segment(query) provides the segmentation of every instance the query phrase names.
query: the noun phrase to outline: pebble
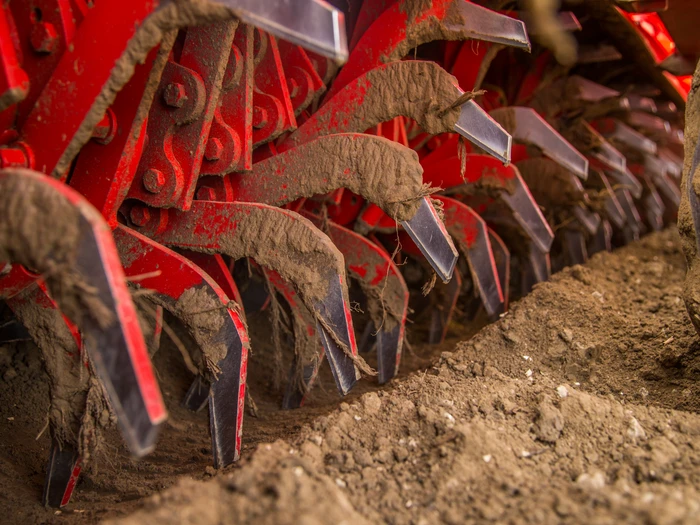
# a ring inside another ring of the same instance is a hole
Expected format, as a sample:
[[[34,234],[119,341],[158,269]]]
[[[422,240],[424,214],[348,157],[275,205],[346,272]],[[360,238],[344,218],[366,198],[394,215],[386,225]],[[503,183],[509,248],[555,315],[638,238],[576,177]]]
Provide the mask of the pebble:
[[[313,462],[319,464],[323,464],[324,455],[319,445],[311,441],[307,441],[301,445],[301,451],[305,458],[309,458]]]
[[[342,442],[342,439],[337,428],[331,427],[327,432],[325,436],[325,443],[329,449],[334,450],[339,448]]]
[[[409,452],[407,448],[400,446],[396,446],[393,451],[395,459],[399,462],[403,462],[408,458],[409,454]]]
[[[567,398],[569,393],[567,387],[564,385],[559,385],[556,390],[558,395],[561,398]]]
[[[573,339],[573,334],[571,330],[567,329],[563,329],[559,334],[562,340],[563,340],[568,343],[571,343]]]
[[[372,465],[373,461],[371,455],[366,448],[358,448],[354,453],[354,457],[355,463],[363,467],[367,467]]]
[[[587,473],[584,473],[578,476],[575,483],[585,490],[599,490],[605,487],[606,483],[605,477],[603,473],[599,471],[596,471],[591,474]]]
[[[635,417],[630,417],[628,424],[627,435],[631,440],[635,441],[642,440],[646,439],[646,433],[644,429]]]
[[[455,425],[456,421],[454,417],[449,413],[444,411],[443,416],[447,421],[447,425],[445,425],[449,428],[453,428]]]
[[[344,432],[348,432],[354,424],[354,419],[348,412],[344,412],[339,414],[336,420],[336,427]]]
[[[512,332],[508,331],[509,332],[504,333],[504,338],[509,341],[515,344],[519,344],[521,340],[520,339],[519,337]]]
[[[381,409],[382,402],[377,394],[373,392],[363,395],[361,400],[364,407],[365,413],[372,415],[379,413]]]
[[[534,430],[538,439],[545,442],[553,443],[558,440],[564,427],[564,417],[560,411],[552,403],[550,399],[546,396],[540,403],[538,407],[538,415]]]

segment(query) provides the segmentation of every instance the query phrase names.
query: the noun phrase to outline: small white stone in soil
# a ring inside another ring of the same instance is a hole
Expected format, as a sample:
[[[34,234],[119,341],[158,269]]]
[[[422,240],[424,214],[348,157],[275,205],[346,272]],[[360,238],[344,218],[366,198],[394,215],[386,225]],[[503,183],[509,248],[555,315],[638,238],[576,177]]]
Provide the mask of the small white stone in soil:
[[[568,395],[568,389],[563,385],[559,385],[556,390],[560,398],[566,398]]]
[[[524,355],[522,356],[525,361],[527,361],[531,359],[530,356],[526,355]]]
[[[341,488],[345,488],[347,485],[345,481],[340,478],[336,478],[335,481],[336,485]]]
[[[489,463],[491,462],[492,456],[489,454],[485,455],[483,457],[484,462]]]
[[[354,420],[357,421],[361,421],[362,418],[358,415],[354,415]]]
[[[606,484],[605,477],[603,473],[598,471],[592,474],[584,473],[578,476],[576,483],[580,486],[585,489],[591,490],[591,489],[595,490],[604,488]]]
[[[456,422],[454,417],[449,413],[444,411],[443,416],[447,421],[447,425],[450,429],[451,428],[455,425]]]
[[[527,378],[528,377],[531,377],[533,373],[531,369],[528,369],[525,374]]]
[[[302,467],[298,466],[293,469],[293,472],[296,477],[301,477],[304,473],[304,471]]]
[[[644,429],[635,417],[630,417],[628,424],[627,434],[629,438],[635,441],[642,440],[646,438],[646,433]]]

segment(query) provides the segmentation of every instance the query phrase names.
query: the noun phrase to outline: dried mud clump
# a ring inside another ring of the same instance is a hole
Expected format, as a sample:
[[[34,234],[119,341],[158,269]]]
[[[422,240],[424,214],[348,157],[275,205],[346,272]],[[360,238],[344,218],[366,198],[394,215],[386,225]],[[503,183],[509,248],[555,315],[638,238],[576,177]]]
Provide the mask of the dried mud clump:
[[[431,191],[423,184],[422,171],[416,152],[384,138],[367,135],[338,134],[325,136],[292,149],[255,165],[254,171],[248,176],[237,176],[236,187],[241,191],[265,195],[265,202],[278,205],[303,197],[327,193],[341,187],[348,189],[380,207],[398,222],[408,220],[414,216],[420,204],[420,199]]]
[[[220,239],[222,251],[235,259],[250,257],[263,266],[274,269],[285,279],[298,287],[306,304],[312,311],[316,311],[316,304],[325,299],[330,275],[345,275],[344,261],[340,253],[325,235],[321,234],[309,221],[295,214],[273,212],[265,208],[251,207],[246,213],[237,216],[235,235],[227,236]]]
[[[80,451],[82,456],[88,456],[90,450],[97,445],[95,430],[96,424],[92,417],[91,410],[88,406],[88,391],[90,387],[90,373],[85,364],[76,343],[58,310],[43,307],[34,301],[31,287],[16,299],[14,313],[22,324],[26,327],[34,342],[40,349],[43,363],[50,385],[50,403],[48,414],[51,436],[61,446],[67,445]],[[83,420],[86,424],[84,430],[81,424]],[[97,402],[102,403],[101,394]],[[81,435],[87,439],[78,439]]]
[[[285,144],[296,145],[321,135],[340,132],[363,132],[378,123],[389,121],[398,116],[405,116],[414,119],[429,134],[452,132],[460,114],[460,105],[453,105],[463,94],[459,88],[457,79],[445,71],[435,63],[417,60],[391,63],[374,69],[347,85],[340,93],[362,94],[361,103],[347,104],[343,107],[328,108],[331,104],[322,107],[312,118],[286,139]]]
[[[226,308],[215,294],[204,288],[190,288],[180,296],[173,311],[184,324],[201,351],[203,363],[200,364],[200,372],[210,372],[215,379],[220,371],[218,365],[227,356],[227,342],[222,333],[226,320],[227,313]]]

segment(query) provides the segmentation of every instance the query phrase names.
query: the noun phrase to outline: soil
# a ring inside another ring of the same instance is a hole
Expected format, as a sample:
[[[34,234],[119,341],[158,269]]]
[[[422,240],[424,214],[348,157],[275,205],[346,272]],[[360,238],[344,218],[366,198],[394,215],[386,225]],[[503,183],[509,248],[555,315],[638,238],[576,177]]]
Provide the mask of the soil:
[[[699,414],[700,342],[686,314],[681,297],[685,268],[676,231],[656,233],[611,254],[596,254],[587,265],[567,268],[512,306],[510,312],[468,340],[460,341],[471,327],[451,325],[452,339],[434,348],[415,343],[404,356],[400,378],[378,389],[373,378],[363,380],[340,406],[328,373],[302,410],[279,411],[280,392],[270,388],[273,373],[259,344],[251,359],[250,386],[259,417],[246,416],[242,462],[219,472],[212,470],[206,413],[189,413],[179,404],[192,378],[175,349],[164,343],[154,359],[170,414],[155,452],[141,461],[130,459],[115,430],[108,434],[104,453],[93,457],[68,507],[59,512],[38,505],[49,442],[46,433],[35,439],[45,425],[49,390],[38,349],[27,342],[1,348],[0,357],[0,422],[0,494],[0,512],[4,523],[93,523],[107,518],[110,523],[437,523],[497,522],[502,523],[696,523],[700,518]],[[270,333],[258,314],[248,317],[255,342]]]

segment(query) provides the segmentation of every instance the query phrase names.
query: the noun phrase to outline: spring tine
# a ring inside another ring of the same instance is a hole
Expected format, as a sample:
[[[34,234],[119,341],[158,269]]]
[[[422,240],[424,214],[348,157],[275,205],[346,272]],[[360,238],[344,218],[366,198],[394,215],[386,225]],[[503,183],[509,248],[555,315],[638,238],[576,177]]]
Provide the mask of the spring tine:
[[[5,201],[0,200],[0,207],[5,215],[11,216],[8,199],[12,199],[12,206],[18,206],[28,213],[33,207],[38,216],[47,210],[38,204],[46,199],[55,203],[62,216],[77,226],[79,232],[74,247],[75,260],[71,267],[83,280],[110,314],[110,319],[97,319],[92,312],[81,309],[83,288],[63,287],[59,293],[53,293],[61,310],[81,329],[86,347],[99,380],[116,415],[123,436],[134,455],[141,456],[151,451],[154,446],[160,424],[166,419],[167,415],[138,322],[138,318],[127,287],[110,229],[100,214],[81,196],[65,184],[30,170],[7,169],[0,172],[0,184]],[[10,257],[31,258],[25,263],[42,273],[52,273],[44,265],[51,263],[48,259],[33,261],[29,253],[10,253]],[[50,246],[57,241],[51,237],[64,235],[60,228],[42,228],[47,233],[41,243]],[[46,279],[50,293],[54,284],[52,278]],[[24,204],[16,202],[21,197],[28,199]],[[73,301],[63,301],[73,293]],[[54,217],[45,217],[48,222]]]
[[[563,137],[532,108],[512,106],[495,110],[490,113],[512,136],[516,140],[537,146],[550,158],[585,181],[588,174],[588,160]]]
[[[487,113],[474,101],[470,100],[461,106],[460,116],[454,128],[455,131],[488,153],[505,163],[510,162],[512,142],[512,138],[494,118]]]
[[[344,14],[321,0],[307,0],[292,2],[277,0],[262,2],[255,0],[215,0],[215,2],[229,7],[235,15],[245,22],[286,40],[311,50],[323,56],[331,58],[340,64],[346,62],[348,57],[347,39],[345,29]]]
[[[453,317],[463,282],[459,271],[456,270],[451,281],[439,287],[439,304],[432,305],[431,316],[428,337],[428,344],[441,344],[445,339],[449,325]]]
[[[587,245],[587,250],[590,255],[603,251],[607,251],[608,252],[612,250],[612,237],[613,233],[611,224],[607,221],[603,220],[595,235],[591,236]]]
[[[363,35],[354,48],[346,65],[341,71],[331,87],[328,97],[332,97],[352,81],[374,68],[382,64],[401,60],[410,49],[435,40],[466,40],[473,39],[515,47],[529,51],[530,44],[523,22],[464,0],[438,0],[418,5],[412,0],[403,0],[394,3],[379,16]],[[422,30],[416,31],[416,26],[420,26]],[[425,24],[425,20],[430,20],[431,24]],[[414,14],[409,19],[409,12]]]
[[[451,279],[458,256],[457,251],[448,232],[436,212],[429,197],[425,197],[413,218],[407,221],[402,221],[401,225],[418,247],[444,283]]]
[[[494,317],[503,312],[504,300],[485,221],[465,204],[450,198],[439,196],[435,198],[442,202],[445,215],[446,226],[466,256],[474,285],[478,292],[487,313],[490,317]]]
[[[638,239],[641,231],[641,219],[634,203],[631,193],[626,188],[617,188],[615,193],[622,208],[625,213],[627,226],[632,234],[633,239]]]
[[[319,334],[324,340],[324,346],[329,349],[329,360],[338,390],[343,395],[347,394],[359,377],[354,358],[358,353],[351,318],[343,256],[328,238],[310,222],[294,212],[258,203],[195,201],[189,211],[167,210],[169,228],[164,232],[158,232],[158,216],[143,226],[141,230],[162,244],[208,253],[223,253],[235,259],[251,257],[262,266],[272,268],[297,288],[303,301],[316,318]],[[299,249],[296,238],[304,238],[313,244],[313,248]],[[206,229],[197,226],[205,223],[218,225],[214,228]],[[313,271],[318,277],[311,282],[308,277],[307,271]],[[319,289],[315,283],[323,283],[323,288]]]
[[[139,285],[152,290],[150,297],[152,301],[166,309],[181,320],[191,334],[204,362],[212,361],[218,368],[216,375],[212,374],[205,380],[198,376],[186,395],[185,403],[188,408],[199,411],[205,404],[201,398],[206,395],[209,401],[210,427],[215,468],[221,468],[237,460],[240,454],[249,339],[242,317],[235,307],[231,307],[229,298],[220,286],[200,268],[183,256],[120,224],[114,232],[125,272],[129,276],[148,275],[138,281]],[[208,310],[205,318],[192,309],[194,303],[197,309]],[[202,320],[218,327],[213,331],[209,324],[202,326]],[[222,345],[225,351],[223,356],[219,349]],[[177,280],[172,280],[172,275],[179,275]]]
[[[586,247],[585,237],[582,232],[575,228],[565,228],[563,232],[564,242],[564,247],[568,260],[571,265],[580,264],[585,264],[588,260],[588,255]]]
[[[523,229],[531,240],[534,245],[543,253],[548,253],[554,239],[554,235],[550,227],[519,173],[516,178],[516,184],[513,193],[503,193],[501,197],[506,205],[513,211],[514,218]]]
[[[638,151],[645,152],[653,155],[657,153],[657,146],[655,142],[618,120],[610,118],[605,118],[598,121],[594,122],[595,127],[601,132],[604,137],[628,146]]]
[[[58,508],[63,507],[69,503],[81,470],[81,459],[77,451],[71,446],[65,443],[60,444],[53,440],[52,441],[49,458],[47,466],[42,499],[42,504],[49,507]]]
[[[577,220],[589,234],[593,235],[598,230],[601,219],[597,213],[591,211],[583,205],[577,205],[572,208],[572,211]]]

